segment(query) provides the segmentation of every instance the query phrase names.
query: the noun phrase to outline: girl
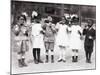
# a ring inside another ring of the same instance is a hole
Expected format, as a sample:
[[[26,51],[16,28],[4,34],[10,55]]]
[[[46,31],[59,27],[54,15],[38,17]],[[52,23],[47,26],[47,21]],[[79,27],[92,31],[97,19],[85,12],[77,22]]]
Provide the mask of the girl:
[[[71,35],[70,42],[70,47],[72,50],[72,62],[77,62],[78,60],[78,53],[80,48],[81,50],[81,42],[80,37],[82,33],[82,29],[79,25],[78,23],[79,23],[78,17],[76,16],[75,15],[72,19],[72,25],[70,29],[71,33],[70,37]]]
[[[57,46],[58,46],[60,50],[58,51],[60,51],[59,56],[58,62],[62,62],[60,61],[66,62],[65,56],[66,50],[66,49],[68,46],[68,39],[67,32],[68,26],[64,23],[66,22],[65,17],[62,17],[62,21],[61,21],[58,23],[57,23],[56,27],[57,31],[58,31],[56,40]]]
[[[40,42],[43,42],[43,37],[41,33],[42,29],[41,24],[37,21],[40,21],[36,18],[38,17],[35,17],[32,24],[32,38],[33,44],[32,42],[33,46],[33,55],[35,64],[42,63],[43,63],[40,58],[40,51],[42,47],[43,43]]]

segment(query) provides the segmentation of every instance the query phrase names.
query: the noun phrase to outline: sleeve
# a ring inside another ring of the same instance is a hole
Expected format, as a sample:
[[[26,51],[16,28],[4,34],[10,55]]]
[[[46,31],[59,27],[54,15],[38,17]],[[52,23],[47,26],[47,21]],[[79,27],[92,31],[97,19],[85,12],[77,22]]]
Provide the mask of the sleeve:
[[[76,26],[75,28],[78,34],[81,36],[82,32],[81,34],[81,30],[80,26]]]
[[[46,24],[45,23],[41,25],[43,30],[46,30]]]
[[[45,32],[42,27],[42,26],[41,24],[39,31],[40,29],[40,33],[42,34],[46,33]]]
[[[55,27],[57,31],[59,30],[60,26],[60,24],[58,22]]]
[[[96,30],[93,29],[93,35],[92,36],[94,41],[96,38]]]
[[[52,24],[52,29],[55,34],[56,31],[55,24]]]
[[[28,36],[29,36],[29,27],[26,27],[26,30],[25,35]]]
[[[17,25],[15,25],[12,30],[15,35],[18,36],[20,31],[19,26]]]
[[[33,36],[35,32],[34,30],[34,26],[33,24],[32,29],[31,35]]]
[[[28,30],[28,33],[30,37],[31,35],[32,29],[31,25]]]
[[[87,29],[83,29],[83,35],[86,35],[87,31]]]
[[[46,25],[45,20],[47,19],[42,19],[41,24],[42,29],[45,30],[46,29]]]
[[[68,32],[71,32],[71,27],[66,28],[68,29]]]
[[[82,33],[82,28],[83,27],[79,26],[79,31],[81,35]]]

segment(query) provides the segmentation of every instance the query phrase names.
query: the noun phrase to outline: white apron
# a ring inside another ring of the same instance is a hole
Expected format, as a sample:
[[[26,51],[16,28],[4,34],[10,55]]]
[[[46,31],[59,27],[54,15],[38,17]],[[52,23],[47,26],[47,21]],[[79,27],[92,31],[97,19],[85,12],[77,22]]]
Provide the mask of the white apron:
[[[43,36],[44,35],[40,34],[41,29],[42,31],[41,24],[37,23],[38,24],[33,24],[32,27],[32,41],[33,43],[32,44],[33,48],[42,48],[44,44],[43,41]]]
[[[57,24],[58,26],[55,27],[59,30],[58,31],[56,38],[56,45],[59,45],[57,46],[61,45],[62,46],[66,46],[67,47],[69,42],[68,41],[68,35],[67,30],[68,26],[67,25]]]
[[[71,33],[70,38],[71,36],[70,41],[70,48],[73,49],[81,49],[82,45],[82,41],[80,39],[80,33],[79,35],[78,31],[82,33],[82,28],[81,27],[77,25],[78,26],[74,25],[71,27]]]

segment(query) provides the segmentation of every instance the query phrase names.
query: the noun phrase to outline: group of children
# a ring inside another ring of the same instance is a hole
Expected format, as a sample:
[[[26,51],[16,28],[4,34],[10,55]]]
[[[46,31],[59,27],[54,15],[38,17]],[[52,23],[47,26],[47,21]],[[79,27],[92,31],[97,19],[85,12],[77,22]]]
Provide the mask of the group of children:
[[[66,62],[65,55],[66,55],[66,51],[69,47],[72,51],[72,62],[78,62],[78,53],[81,48],[81,40],[83,35],[87,36],[85,38],[84,47],[86,55],[86,61],[87,63],[91,63],[91,55],[93,51],[93,43],[95,39],[95,29],[93,27],[93,20],[88,20],[88,24],[83,30],[79,24],[79,17],[76,15],[75,14],[72,18],[70,17],[62,16],[61,21],[57,22],[57,24],[56,25],[52,23],[53,20],[51,16],[49,16],[46,18],[40,19],[38,18],[38,14],[34,11],[33,15],[32,13],[32,18],[33,18],[32,22],[30,26],[28,26],[26,22],[27,22],[27,17],[24,15],[19,16],[18,19],[18,23],[12,28],[14,28],[15,40],[17,43],[21,43],[19,44],[18,44],[20,48],[17,53],[18,57],[18,62],[20,67],[28,66],[27,65],[25,62],[25,54],[28,50],[29,49],[28,47],[30,39],[31,37],[32,45],[32,49],[33,53],[34,61],[37,65],[39,63],[43,63],[43,62],[40,57],[41,46],[44,46],[45,48],[45,55],[46,61],[44,62],[48,63],[49,61],[49,54],[51,57],[51,62],[54,63],[54,51],[55,43],[59,49],[59,57],[58,62]]]

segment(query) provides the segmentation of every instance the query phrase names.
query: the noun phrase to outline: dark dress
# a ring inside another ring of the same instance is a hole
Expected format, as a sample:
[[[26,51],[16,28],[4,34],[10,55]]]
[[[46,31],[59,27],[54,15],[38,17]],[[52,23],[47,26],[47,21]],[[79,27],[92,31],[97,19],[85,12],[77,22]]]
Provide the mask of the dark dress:
[[[88,29],[90,28],[86,29],[83,30],[83,35],[86,35],[85,39],[84,46],[86,52],[93,52],[93,48],[95,37],[96,39],[96,33],[95,35],[96,31],[92,28]],[[91,35],[92,39],[89,38]]]

